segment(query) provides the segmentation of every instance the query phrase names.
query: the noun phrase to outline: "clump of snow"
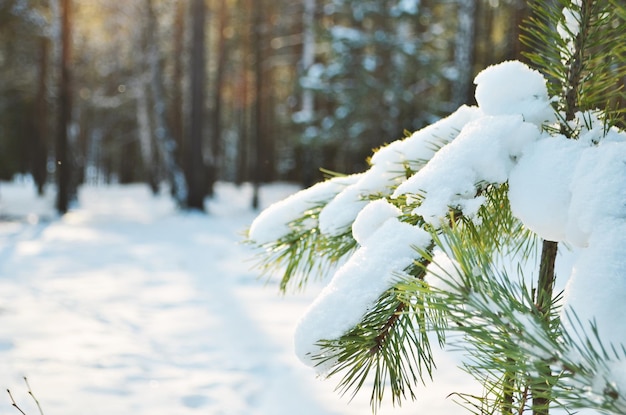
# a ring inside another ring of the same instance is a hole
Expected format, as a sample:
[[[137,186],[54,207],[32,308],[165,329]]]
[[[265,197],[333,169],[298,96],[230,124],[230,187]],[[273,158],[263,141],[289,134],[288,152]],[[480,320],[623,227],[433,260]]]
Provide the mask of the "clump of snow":
[[[604,143],[596,147],[591,147],[584,152],[575,168],[571,185],[572,199],[568,212],[568,227],[569,235],[573,236],[571,242],[584,246],[588,236],[597,229],[602,222],[609,220],[623,219],[626,215],[626,208],[624,204],[626,197],[626,143]]]
[[[555,117],[549,98],[545,79],[540,73],[517,61],[507,61],[487,68],[476,76],[475,80],[476,88],[476,98],[479,108],[487,115],[500,115],[519,114],[523,116],[525,121],[538,125],[553,122]]]
[[[523,221],[524,225],[544,239],[554,241],[560,241],[580,247],[587,246],[590,233],[600,221],[621,214],[619,199],[626,197],[626,189],[622,188],[623,165],[621,161],[626,149],[624,145],[625,134],[612,128],[604,138],[603,123],[589,114],[579,114],[571,125],[589,124],[590,128],[582,128],[579,140],[569,139],[561,135],[545,135],[532,146],[528,147],[509,176],[509,198],[514,215]]]
[[[573,271],[566,287],[564,300],[566,305],[566,310],[571,310],[583,324],[585,328],[589,328],[588,322],[594,321],[597,325],[599,336],[605,347],[612,343],[616,346],[622,344],[626,345],[626,332],[623,325],[626,320],[626,303],[623,298],[626,291],[626,279],[623,274],[626,267],[626,257],[623,250],[626,245],[626,224],[622,218],[604,221],[589,239],[589,246],[581,250],[578,258],[574,264]],[[566,312],[562,318],[567,328],[577,327],[576,322],[571,320],[572,314]],[[586,331],[591,334],[590,330]]]
[[[439,226],[441,218],[445,218],[450,207],[463,206],[465,201],[470,201],[476,197],[478,183],[505,183],[516,159],[520,156],[523,148],[538,138],[541,132],[535,125],[524,122],[519,114],[493,117],[485,116],[467,124],[456,139],[441,149],[425,167],[398,187],[392,197],[408,194],[423,195],[423,201],[412,213],[419,215],[434,226]],[[476,203],[471,208],[476,211]]]
[[[380,199],[370,203],[359,213],[352,226],[352,234],[355,240],[361,245],[366,245],[366,240],[390,218],[394,218],[400,216],[401,210],[384,199]]]
[[[560,136],[545,136],[526,151],[510,174],[509,183],[509,198],[513,214],[524,222],[526,227],[538,234],[541,238],[552,241],[560,241],[565,239],[568,219],[567,213],[571,199],[571,192],[570,187],[574,173],[573,169],[587,145],[575,140]]]
[[[391,182],[393,184],[394,174],[382,172],[378,175],[369,174],[365,173],[359,176],[358,180],[336,196],[321,210],[319,217],[319,227],[322,234],[330,236],[340,235],[349,230],[351,226],[358,214],[369,202],[366,198],[369,194],[382,193],[387,193]]]
[[[262,212],[254,221],[251,225],[249,232],[249,238],[260,245],[278,240],[289,234],[292,230],[290,224],[294,221],[301,218],[306,211],[320,204],[326,203],[335,196],[342,190],[358,179],[358,175],[339,177],[318,183],[310,188],[292,195],[283,200],[273,204]],[[311,224],[312,227],[318,224]]]
[[[463,105],[447,117],[417,131],[407,138],[395,141],[386,146],[381,148],[372,156],[371,161],[374,170],[379,166],[386,166],[386,169],[400,173],[404,173],[400,169],[403,163],[407,163],[416,170],[433,157],[436,151],[456,138],[461,130],[466,124],[482,115],[478,108]]]
[[[413,263],[415,256],[414,247],[426,248],[431,239],[429,233],[421,229],[399,221],[395,218],[389,218],[366,240],[366,244],[357,250],[351,259],[338,270],[331,281],[318,296],[300,322],[296,330],[295,339],[295,349],[298,356],[305,364],[315,367],[318,373],[324,374],[336,363],[331,361],[315,366],[318,362],[313,358],[321,353],[321,349],[315,344],[319,341],[336,339],[358,324],[364,315],[372,306],[382,293],[395,282],[395,276]]]
[[[416,132],[406,139],[396,141],[378,150],[371,159],[372,167],[360,176],[356,182],[340,193],[323,208],[319,218],[319,226],[322,233],[329,236],[340,235],[349,229],[359,213],[369,202],[366,197],[373,194],[389,195],[392,189],[406,179],[404,167],[405,162],[414,170],[419,170],[423,164],[430,160],[438,149],[456,138],[463,126],[480,115],[479,111],[475,108],[463,106],[453,114],[423,129]]]

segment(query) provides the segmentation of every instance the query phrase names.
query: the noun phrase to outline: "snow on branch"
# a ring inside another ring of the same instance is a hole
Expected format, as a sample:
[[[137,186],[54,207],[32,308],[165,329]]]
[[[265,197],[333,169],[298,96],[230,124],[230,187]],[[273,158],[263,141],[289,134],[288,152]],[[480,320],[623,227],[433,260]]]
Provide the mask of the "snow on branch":
[[[441,231],[442,224],[450,223],[450,212],[457,212],[467,221],[481,222],[477,214],[486,201],[485,191],[493,187],[507,189],[511,212],[526,227],[542,238],[582,248],[565,294],[565,309],[571,309],[584,321],[594,320],[600,337],[613,345],[626,344],[626,304],[622,297],[626,290],[626,257],[623,253],[626,235],[626,134],[614,128],[607,130],[594,112],[578,112],[569,122],[578,133],[574,141],[560,134],[557,122],[565,117],[556,113],[543,76],[520,62],[510,61],[484,69],[475,79],[477,106],[460,108],[448,117],[405,138],[379,149],[371,159],[371,168],[365,173],[327,181],[295,195],[262,213],[252,225],[249,236],[253,243],[266,248],[294,231],[314,201],[318,209],[311,218],[316,237],[331,241],[349,234],[354,245],[342,252],[344,262],[304,316],[296,332],[296,351],[302,361],[323,373],[331,372],[337,361],[331,357],[319,359],[327,352],[320,345],[346,335],[376,308],[376,302],[397,284],[399,275],[416,274],[410,272],[417,262],[424,260],[418,252],[432,250],[433,240]],[[573,324],[563,315],[565,328]],[[389,325],[382,320],[380,326],[389,331]],[[619,388],[626,391],[626,381]]]

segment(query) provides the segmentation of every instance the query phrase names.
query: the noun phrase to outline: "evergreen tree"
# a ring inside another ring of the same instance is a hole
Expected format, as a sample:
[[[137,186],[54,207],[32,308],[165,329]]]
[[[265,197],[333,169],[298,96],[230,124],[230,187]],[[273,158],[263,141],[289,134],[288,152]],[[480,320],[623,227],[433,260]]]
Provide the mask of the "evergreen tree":
[[[334,155],[330,168],[360,171],[366,167],[365,158],[373,147],[377,147],[401,134],[404,129],[421,127],[443,113],[444,90],[445,78],[441,70],[445,63],[445,51],[451,41],[450,31],[433,16],[433,9],[447,7],[414,0],[393,1],[369,0],[339,0],[322,6],[318,25],[319,41],[316,62],[307,66],[300,82],[305,91],[314,92],[316,105],[314,114],[304,111],[295,115],[294,120],[303,125],[303,145],[316,151],[331,148]],[[413,99],[416,94],[431,94],[439,99],[417,101]]]
[[[559,0],[534,3],[534,16],[527,24],[524,40],[533,49],[529,56],[537,71],[515,60],[490,67],[475,77],[477,107],[462,106],[450,116],[376,151],[366,173],[330,179],[300,192],[262,212],[249,229],[249,240],[262,249],[261,267],[267,272],[283,271],[282,290],[304,286],[311,275],[333,273],[332,280],[305,315],[296,332],[296,351],[301,360],[323,375],[340,376],[339,389],[356,393],[372,378],[371,402],[375,410],[389,388],[393,403],[416,397],[416,386],[431,375],[435,364],[431,351],[430,334],[442,345],[454,343],[468,351],[464,368],[484,386],[484,396],[455,394],[471,413],[547,414],[551,408],[590,408],[613,414],[626,414],[626,320],[624,263],[626,175],[626,133],[619,129],[623,100],[621,84],[626,68],[622,38],[626,33],[626,9],[622,3],[605,0]],[[558,248],[573,247],[574,264],[565,293],[555,292],[554,268]]]

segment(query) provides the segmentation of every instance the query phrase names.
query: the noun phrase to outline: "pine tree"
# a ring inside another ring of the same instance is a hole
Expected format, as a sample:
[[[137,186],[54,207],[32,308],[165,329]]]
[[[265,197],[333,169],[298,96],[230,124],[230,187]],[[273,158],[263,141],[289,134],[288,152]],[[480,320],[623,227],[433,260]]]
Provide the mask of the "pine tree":
[[[463,348],[468,355],[463,367],[485,387],[483,397],[456,392],[457,399],[473,414],[548,414],[551,408],[577,409],[588,408],[616,414],[626,414],[626,319],[624,265],[626,174],[626,133],[620,130],[626,65],[622,39],[626,32],[626,8],[619,2],[604,0],[537,1],[522,40],[533,50],[528,56],[536,70],[514,60],[487,68],[475,78],[477,107],[462,107],[448,117],[376,151],[365,174],[333,178],[302,191],[262,212],[249,229],[249,240],[262,249],[261,267],[267,272],[283,272],[281,289],[302,288],[313,274],[333,273],[332,280],[300,323],[296,333],[296,353],[320,374],[340,377],[339,390],[356,393],[372,378],[371,403],[375,411],[389,390],[393,403],[416,398],[416,387],[430,377],[435,367],[429,339]],[[565,293],[555,292],[557,251],[574,247],[574,268]]]
[[[317,23],[318,43],[316,61],[307,67],[300,80],[303,90],[315,98],[317,105],[314,112],[298,112],[293,119],[302,126],[301,144],[311,152],[305,156],[311,159],[317,153],[321,159],[324,151],[332,154],[330,168],[359,171],[366,167],[365,158],[374,146],[378,146],[402,133],[403,129],[420,127],[443,113],[441,100],[412,100],[413,94],[436,95],[443,97],[446,78],[440,69],[448,63],[443,61],[446,53],[442,51],[450,41],[445,25],[432,22],[435,9],[453,9],[450,5],[432,5],[430,1],[403,0],[338,0],[319,7]]]

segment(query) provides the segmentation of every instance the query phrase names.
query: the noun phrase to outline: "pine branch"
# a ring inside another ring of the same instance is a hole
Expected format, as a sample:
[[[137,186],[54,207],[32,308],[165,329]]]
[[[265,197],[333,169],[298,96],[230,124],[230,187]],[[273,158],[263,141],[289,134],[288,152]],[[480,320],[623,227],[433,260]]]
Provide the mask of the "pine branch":
[[[455,269],[440,272],[434,275],[444,283],[445,289],[429,288],[429,295],[440,298],[429,302],[431,307],[437,307],[451,322],[447,330],[464,334],[463,341],[455,344],[470,354],[463,368],[485,386],[485,396],[457,395],[463,398],[463,404],[472,412],[481,414],[492,413],[520,414],[528,409],[529,388],[541,384],[551,393],[543,406],[533,401],[534,410],[548,411],[549,406],[571,410],[589,408],[612,414],[623,414],[626,410],[626,386],[623,380],[623,371],[626,366],[626,346],[604,345],[595,324],[582,324],[570,310],[566,313],[568,321],[579,322],[572,328],[565,329],[559,320],[561,295],[554,295],[542,310],[537,305],[534,290],[526,286],[521,275],[518,283],[495,265],[500,262],[471,239],[481,232],[468,232],[463,226],[444,228],[440,237],[435,239],[437,246],[445,251],[455,264]],[[406,291],[425,291],[420,285],[407,283]]]
[[[385,388],[389,385],[392,402],[399,405],[405,398],[415,399],[414,385],[425,382],[425,376],[431,377],[435,365],[431,351],[427,328],[439,325],[443,320],[431,314],[428,306],[424,302],[429,301],[422,295],[412,295],[410,301],[403,297],[402,283],[398,283],[395,287],[385,292],[357,326],[339,338],[332,340],[323,340],[318,343],[322,352],[313,358],[319,364],[334,363],[329,376],[342,375],[337,389],[344,394],[352,390],[352,397],[359,392],[368,378],[373,377],[373,385],[370,400],[374,412],[384,399]],[[411,279],[423,283],[424,271],[427,264],[423,258],[409,271]],[[438,332],[443,333],[442,329],[438,326]]]
[[[616,109],[616,103],[624,98],[622,81],[625,75],[623,37],[626,32],[625,19],[608,12],[609,1],[583,0],[576,2],[569,0],[560,0],[553,6],[545,2],[536,2],[533,6],[534,16],[527,23],[522,41],[534,49],[527,57],[549,77],[551,94],[559,98],[557,109],[560,118],[559,132],[569,138],[577,138],[577,132],[571,123],[576,117],[577,112],[604,108],[605,133],[616,123],[622,110]],[[552,301],[554,278],[554,265],[557,253],[557,242],[543,241],[536,300],[537,306],[545,321],[549,324],[548,306]],[[533,404],[533,415],[548,415],[551,398],[550,385],[540,381],[532,386]],[[539,369],[544,377],[551,377],[550,365],[545,364]],[[617,9],[625,10],[623,4]]]
[[[257,266],[265,275],[283,274],[279,286],[281,291],[285,292],[291,287],[297,290],[303,289],[311,277],[318,277],[327,275],[334,266],[343,258],[348,256],[356,249],[357,245],[349,230],[341,235],[330,238],[322,235],[317,225],[319,213],[325,205],[318,205],[308,210],[299,218],[288,224],[293,231],[278,240],[266,244],[258,245],[253,241],[246,241],[260,249]]]
[[[524,55],[547,77],[550,95],[558,98],[554,105],[561,118],[560,126],[561,133],[571,138],[576,138],[576,132],[568,122],[574,119],[577,111],[602,110],[604,114],[605,130],[619,122],[624,113],[619,104],[624,104],[624,79],[626,72],[623,37],[626,32],[626,16],[624,4],[613,0],[583,0],[576,2],[569,0],[558,0],[554,2],[538,1],[532,3],[533,14],[525,23],[520,40],[533,51]],[[567,11],[570,21],[564,22],[563,10]]]

